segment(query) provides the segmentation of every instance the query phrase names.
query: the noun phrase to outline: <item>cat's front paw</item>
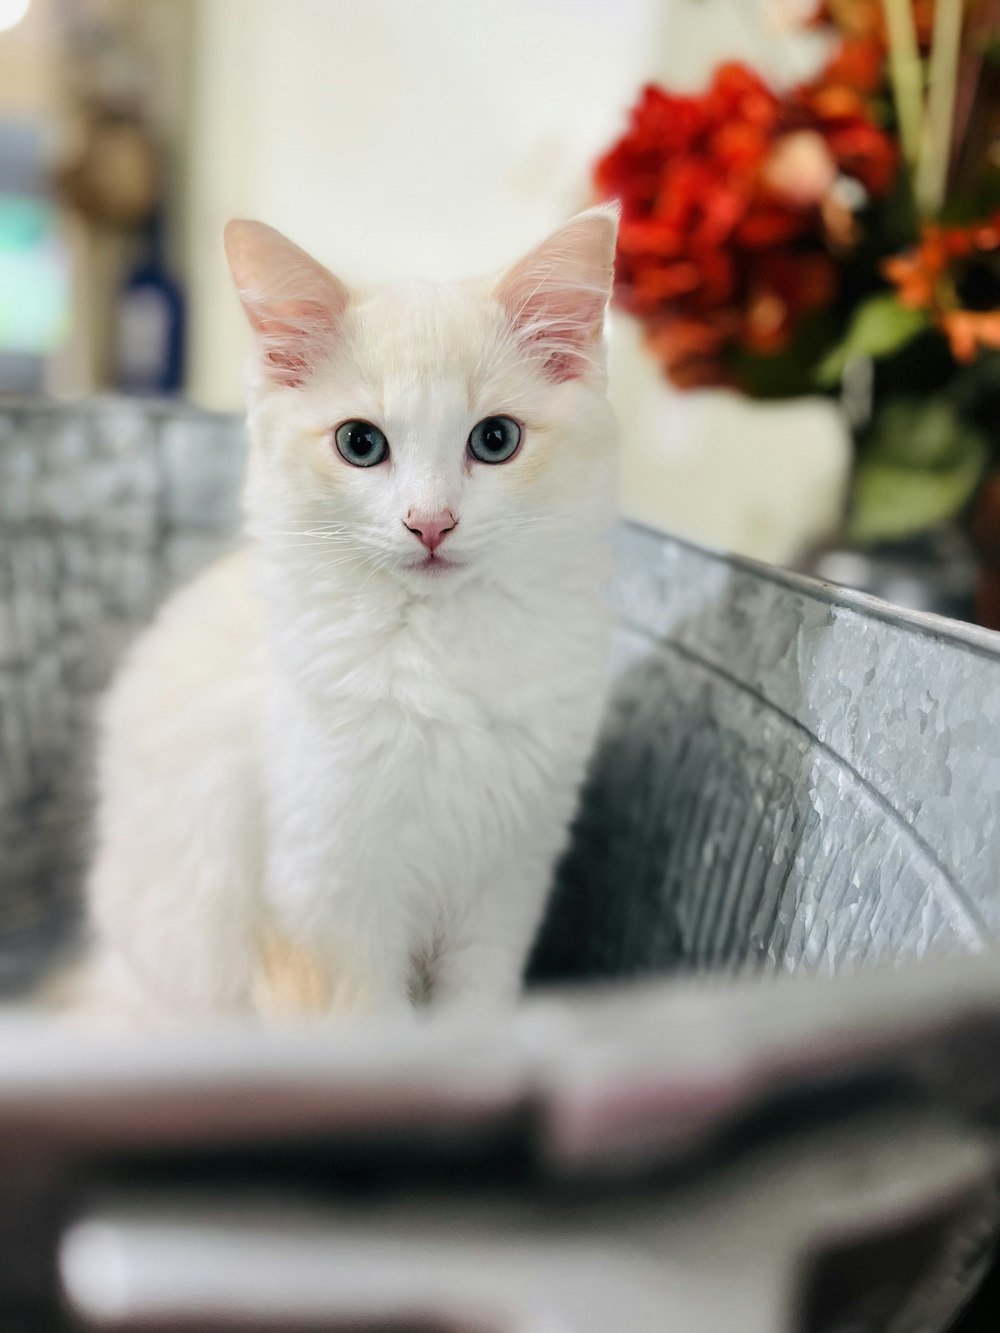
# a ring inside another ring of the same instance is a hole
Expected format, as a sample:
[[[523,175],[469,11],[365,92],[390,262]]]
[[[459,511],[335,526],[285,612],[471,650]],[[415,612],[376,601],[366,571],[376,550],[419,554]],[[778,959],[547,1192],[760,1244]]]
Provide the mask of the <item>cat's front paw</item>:
[[[268,1026],[286,1026],[291,1023],[367,1016],[380,1012],[383,1007],[377,1001],[378,988],[347,949],[336,958],[331,950],[325,950],[323,956],[306,946],[296,944],[277,928],[269,928],[262,938],[252,990],[254,1009]]]
[[[333,985],[327,969],[314,953],[293,943],[281,932],[273,928],[266,931],[262,939],[252,987],[254,1009],[268,1025],[281,1026],[297,1021],[323,1018],[330,1010],[333,994]]]

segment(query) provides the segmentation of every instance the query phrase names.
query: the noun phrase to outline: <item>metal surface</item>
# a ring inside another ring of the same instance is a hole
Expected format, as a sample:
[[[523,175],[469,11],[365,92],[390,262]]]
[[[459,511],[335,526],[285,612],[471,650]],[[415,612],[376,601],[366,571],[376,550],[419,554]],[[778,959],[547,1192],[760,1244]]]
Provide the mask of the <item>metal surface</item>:
[[[673,968],[835,971],[876,961],[978,949],[1000,932],[1000,659],[997,636],[927,616],[902,613],[872,599],[713,554],[628,527],[622,531],[616,695],[535,966],[546,978],[613,977]]]
[[[445,1141],[534,1125],[530,1141],[547,1178],[581,1170],[617,1179],[626,1211],[640,1175],[666,1160],[690,1162],[755,1115],[773,1116],[777,1134],[802,1131],[802,1099],[823,1090],[827,1128],[807,1152],[821,1152],[842,1106],[859,1106],[857,1083],[886,1082],[958,1116],[957,1141],[974,1163],[931,1246],[915,1241],[886,1263],[889,1293],[864,1321],[833,1328],[939,1330],[962,1297],[993,1225],[992,1134],[1000,1110],[994,958],[970,959],[1000,932],[1000,658],[994,637],[693,548],[636,528],[621,529],[615,695],[533,966],[534,980],[610,981],[675,972],[800,974],[782,987],[757,981],[672,998],[656,989],[533,1003],[513,1025],[423,1034],[437,1054],[407,1037],[269,1039],[251,1032],[107,1051],[39,1026],[0,1030],[0,1120],[7,1142],[8,1224],[21,1237],[32,1189],[56,1211],[7,1251],[7,1262],[28,1282],[19,1244],[37,1256],[59,1231],[68,1181],[103,1155],[152,1150],[182,1128],[193,1152],[280,1135],[341,1135],[351,1108],[381,1143],[417,1119]],[[28,402],[0,407],[0,986],[19,989],[71,932],[88,822],[92,706],[123,646],[171,587],[233,539],[243,452],[242,428],[233,420],[175,408],[112,401],[69,408]],[[953,956],[945,971],[871,972],[868,965],[934,955]],[[937,1215],[911,1150],[911,1221]],[[800,1311],[763,1322],[760,1328],[828,1328]],[[769,1201],[779,1233],[799,1186]],[[722,1207],[708,1228],[718,1244],[734,1214]],[[776,1268],[792,1271],[787,1239],[774,1250]],[[803,973],[861,973],[827,984]],[[861,1210],[844,1234],[864,1240]],[[930,1040],[935,1014],[950,1040]],[[116,1227],[100,1203],[89,1216]]]
[[[14,991],[34,973],[73,913],[86,842],[94,705],[127,641],[148,620],[169,587],[217,554],[237,525],[244,444],[240,425],[231,419],[130,402],[111,401],[66,409],[50,402],[0,407],[0,841],[3,881],[0,909],[0,990]]]

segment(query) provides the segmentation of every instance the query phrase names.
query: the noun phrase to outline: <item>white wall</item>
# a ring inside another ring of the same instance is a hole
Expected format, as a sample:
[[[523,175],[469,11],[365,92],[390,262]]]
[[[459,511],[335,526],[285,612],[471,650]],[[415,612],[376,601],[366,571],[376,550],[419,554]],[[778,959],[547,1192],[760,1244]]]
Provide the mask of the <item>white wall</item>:
[[[349,279],[467,276],[509,260],[587,199],[588,168],[636,87],[656,0],[419,0],[282,0],[204,0],[199,7],[194,227],[198,236],[191,382],[199,398],[229,405],[238,395],[242,331],[221,265],[220,228],[234,212],[260,217],[288,233]]]
[[[415,275],[444,279],[489,270],[512,258],[588,199],[590,163],[618,130],[641,82],[655,76],[687,89],[703,82],[715,59],[731,54],[750,55],[779,75],[809,59],[802,47],[761,26],[757,9],[773,9],[777,0],[491,0],[199,0],[195,8],[190,254],[192,258],[191,386],[196,399],[228,408],[238,404],[247,337],[222,263],[222,225],[233,215],[257,216],[284,230],[349,280]],[[632,513],[718,543],[779,560],[793,552],[812,497],[831,495],[831,463],[843,470],[843,445],[802,440],[773,454],[771,423],[719,431],[711,399],[679,414],[627,332],[616,349],[616,388],[626,432],[626,503]],[[638,435],[661,430],[666,422],[688,419],[692,448],[673,453]],[[734,469],[736,443],[744,462],[740,485],[720,508],[714,496]],[[758,496],[744,460],[757,457],[759,467]],[[724,403],[721,422],[741,409]]]

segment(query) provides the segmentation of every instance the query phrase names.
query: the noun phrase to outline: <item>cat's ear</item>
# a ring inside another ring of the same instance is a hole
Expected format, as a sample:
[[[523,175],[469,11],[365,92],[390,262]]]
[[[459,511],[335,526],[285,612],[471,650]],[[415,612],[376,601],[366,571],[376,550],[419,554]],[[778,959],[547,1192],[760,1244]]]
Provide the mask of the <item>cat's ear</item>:
[[[593,369],[600,350],[605,308],[611,292],[619,210],[614,205],[596,207],[579,214],[502,275],[495,292],[523,346],[543,361],[547,375],[557,382],[579,378]]]
[[[259,342],[262,369],[268,379],[279,386],[295,387],[303,383],[334,348],[350,292],[337,278],[275,229],[256,221],[233,220],[226,225],[224,237],[226,254],[237,291]]]

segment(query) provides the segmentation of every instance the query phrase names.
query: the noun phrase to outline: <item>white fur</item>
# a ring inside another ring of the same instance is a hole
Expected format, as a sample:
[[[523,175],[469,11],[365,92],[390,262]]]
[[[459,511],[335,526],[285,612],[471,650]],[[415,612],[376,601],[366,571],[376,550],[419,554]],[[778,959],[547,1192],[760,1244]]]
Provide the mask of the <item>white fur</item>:
[[[231,259],[265,352],[275,335],[298,347],[307,369],[300,384],[271,377],[263,357],[252,383],[249,424],[252,445],[245,496],[250,546],[218,564],[167,603],[153,627],[136,644],[106,702],[99,773],[98,851],[88,891],[97,944],[91,973],[93,987],[112,1004],[166,1019],[253,1008],[262,936],[272,927],[319,962],[331,980],[330,1008],[405,1009],[428,995],[431,1005],[509,1001],[516,995],[596,731],[606,682],[605,537],[616,507],[615,430],[604,384],[599,332],[609,282],[614,220],[601,210],[583,215],[502,279],[437,287],[427,284],[350,293],[309,343],[311,311],[288,319],[291,299],[333,278],[256,223],[230,243]],[[465,445],[473,424],[488,415],[505,414],[525,423],[521,453],[506,465],[488,466],[467,461]],[[378,423],[390,441],[391,464],[363,470],[345,464],[332,445],[332,427],[350,417]],[[410,510],[449,510],[459,519],[440,554],[466,563],[432,576],[414,563],[426,555],[402,520]],[[562,305],[552,310],[552,344],[587,358],[562,378],[546,362],[544,292],[559,291]],[[267,291],[293,270],[300,291]],[[572,320],[573,290],[583,293],[578,322]]]

